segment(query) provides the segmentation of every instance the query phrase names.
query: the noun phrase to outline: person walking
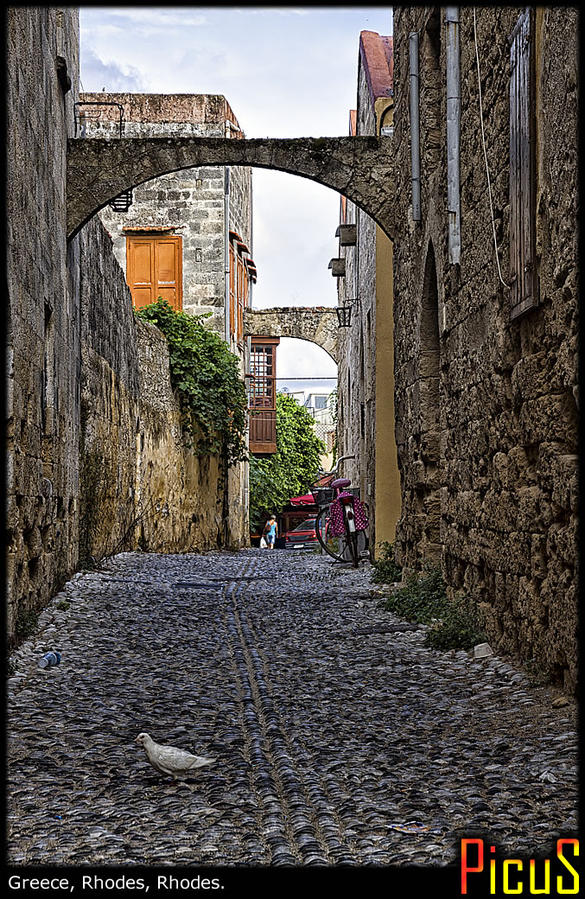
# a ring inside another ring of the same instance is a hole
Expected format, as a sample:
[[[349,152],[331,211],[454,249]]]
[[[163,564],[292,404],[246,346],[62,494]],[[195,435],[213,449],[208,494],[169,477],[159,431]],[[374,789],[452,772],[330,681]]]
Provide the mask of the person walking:
[[[278,532],[278,526],[276,520],[276,518],[273,514],[266,523],[263,533],[268,548],[273,549],[275,544],[275,540]]]

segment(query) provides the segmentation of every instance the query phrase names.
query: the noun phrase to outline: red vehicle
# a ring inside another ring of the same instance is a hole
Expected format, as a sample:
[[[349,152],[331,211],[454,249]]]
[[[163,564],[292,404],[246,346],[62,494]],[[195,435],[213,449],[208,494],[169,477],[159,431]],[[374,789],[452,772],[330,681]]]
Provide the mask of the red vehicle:
[[[315,547],[318,543],[315,528],[315,516],[305,520],[295,528],[285,534],[285,549],[310,548]]]

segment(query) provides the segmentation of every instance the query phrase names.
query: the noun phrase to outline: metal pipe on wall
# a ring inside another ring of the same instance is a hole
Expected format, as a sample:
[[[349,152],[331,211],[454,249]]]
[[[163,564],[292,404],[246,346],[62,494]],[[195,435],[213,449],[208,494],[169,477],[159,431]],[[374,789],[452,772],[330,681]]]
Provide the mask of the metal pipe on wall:
[[[460,263],[460,114],[461,96],[460,73],[459,20],[459,7],[445,7],[446,35],[447,123],[447,198],[449,258],[451,263]]]
[[[420,221],[421,217],[420,196],[420,135],[419,110],[420,100],[419,75],[419,37],[418,32],[411,32],[409,36],[410,95],[411,160],[412,206],[412,217],[414,221]]]

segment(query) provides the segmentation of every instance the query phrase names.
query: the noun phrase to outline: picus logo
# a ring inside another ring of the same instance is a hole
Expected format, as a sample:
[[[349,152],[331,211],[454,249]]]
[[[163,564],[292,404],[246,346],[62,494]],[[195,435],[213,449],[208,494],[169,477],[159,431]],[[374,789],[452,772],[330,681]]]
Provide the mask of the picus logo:
[[[561,838],[557,840],[554,858],[529,859],[507,858],[499,856],[496,847],[480,838],[461,839],[460,856],[460,877],[461,895],[473,896],[474,891],[485,895],[489,886],[489,895],[559,896],[564,895],[575,895],[579,893],[579,874],[575,867],[575,861],[579,856],[579,840],[572,838]]]

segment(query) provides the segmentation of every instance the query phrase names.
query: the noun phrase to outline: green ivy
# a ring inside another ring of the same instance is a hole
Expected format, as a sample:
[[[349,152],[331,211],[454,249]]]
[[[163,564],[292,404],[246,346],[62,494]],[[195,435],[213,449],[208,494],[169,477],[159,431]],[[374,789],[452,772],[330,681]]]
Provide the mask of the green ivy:
[[[194,451],[199,455],[225,454],[227,464],[231,465],[246,458],[246,420],[247,400],[245,386],[240,374],[238,359],[229,349],[225,341],[201,323],[201,319],[209,316],[195,316],[173,310],[160,296],[156,302],[134,311],[137,317],[158,327],[165,335],[169,346],[171,382],[180,399],[184,430]]]
[[[315,433],[313,419],[309,412],[293,398],[284,393],[278,393],[276,399],[276,434],[277,452],[267,457],[250,456],[250,525],[252,530],[262,526],[269,514],[278,514],[288,503],[291,497],[305,494],[317,476],[321,456],[325,451],[325,446]]]

